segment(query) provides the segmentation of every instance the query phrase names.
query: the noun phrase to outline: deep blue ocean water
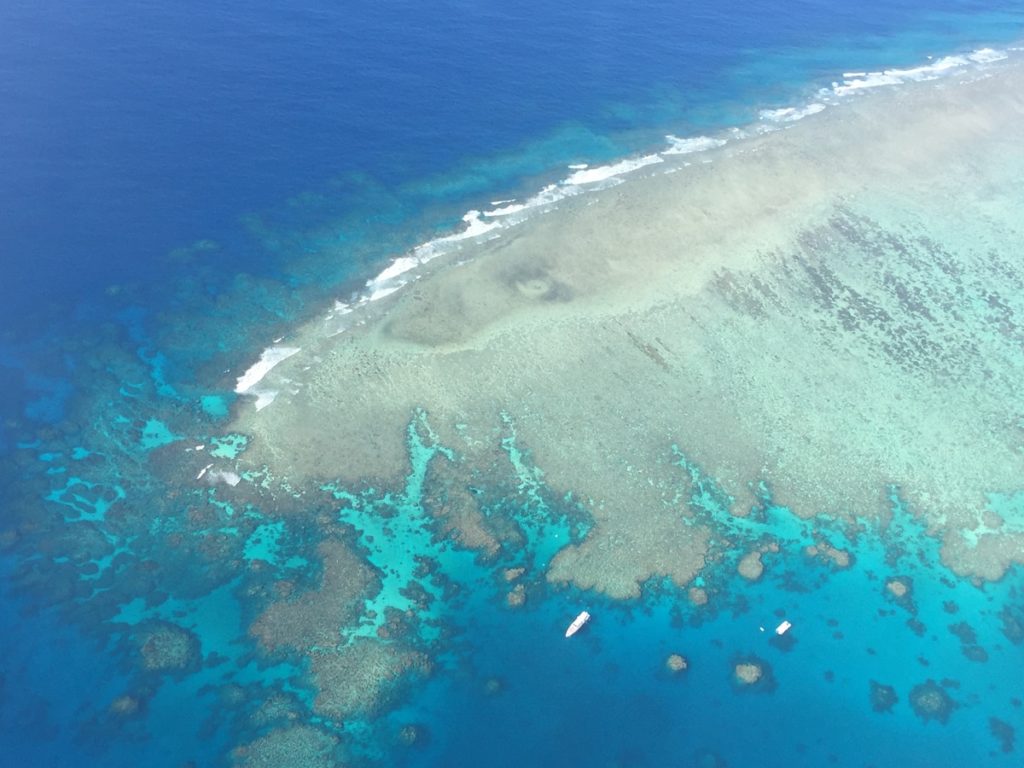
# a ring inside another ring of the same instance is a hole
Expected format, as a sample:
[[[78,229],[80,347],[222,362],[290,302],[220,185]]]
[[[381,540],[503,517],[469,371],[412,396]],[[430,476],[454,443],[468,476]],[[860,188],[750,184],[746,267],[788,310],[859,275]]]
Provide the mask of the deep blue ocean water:
[[[93,4],[8,0],[0,8],[0,452],[5,465],[2,510],[39,502],[38,477],[52,477],[55,489],[94,457],[47,454],[54,442],[89,449],[91,434],[119,429],[96,418],[98,397],[144,420],[148,409],[223,395],[222,369],[252,358],[269,337],[364,279],[397,253],[456,223],[464,210],[534,189],[576,162],[601,162],[660,144],[665,133],[688,135],[748,123],[761,108],[797,104],[844,71],[919,64],[928,56],[1016,42],[1024,28],[1024,1],[842,2],[780,0],[671,2],[352,2],[331,7],[307,2],[112,2]],[[474,644],[462,649],[479,675],[434,679],[389,718],[430,722],[430,744],[402,758],[410,765],[594,763],[624,765],[692,764],[701,748],[741,766],[800,746],[807,764],[964,765],[987,759],[995,744],[964,743],[935,723],[932,742],[898,739],[906,709],[883,725],[866,707],[867,691],[842,688],[843,670],[835,669],[836,698],[808,703],[792,685],[768,696],[751,692],[743,708],[703,697],[738,644],[771,661],[779,678],[828,667],[828,638],[798,634],[795,648],[776,649],[728,611],[673,619],[671,594],[651,594],[643,604],[607,609],[579,644],[546,646],[581,598],[558,592],[518,615],[499,610],[503,596],[482,589]],[[213,765],[232,744],[231,728],[203,686],[219,679],[216,667],[154,692],[144,719],[113,723],[102,711],[129,682],[124,647],[102,629],[111,612],[24,576],[33,554],[5,543],[4,599],[0,604],[0,744],[11,765]],[[928,671],[906,672],[906,660],[941,652],[871,603],[842,632],[864,666],[847,677],[921,681]],[[744,610],[749,622],[769,624],[780,611],[830,619],[834,608],[797,599],[799,583],[822,578],[801,560],[784,571],[790,576],[751,587]],[[228,589],[181,609],[203,628],[204,649],[244,662],[243,618]],[[993,649],[984,677],[1001,718],[1013,719],[1011,650]],[[861,595],[885,568],[882,542],[842,579],[838,594]],[[681,682],[648,662],[679,648],[695,661],[694,673]],[[920,621],[945,633],[944,596],[921,596]],[[290,670],[247,664],[236,678],[246,685],[288,678]],[[696,631],[720,642],[695,652],[686,635]],[[1016,572],[987,596],[1024,589]],[[501,678],[504,695],[482,696],[483,679]],[[216,429],[218,400],[194,415]],[[886,655],[884,645],[893,634],[913,652]],[[552,679],[565,698],[532,695]],[[986,598],[956,586],[957,605]],[[76,559],[55,545],[37,557]],[[736,728],[753,728],[753,738],[736,740]],[[744,710],[758,725],[733,721]],[[93,497],[76,509],[99,509]]]

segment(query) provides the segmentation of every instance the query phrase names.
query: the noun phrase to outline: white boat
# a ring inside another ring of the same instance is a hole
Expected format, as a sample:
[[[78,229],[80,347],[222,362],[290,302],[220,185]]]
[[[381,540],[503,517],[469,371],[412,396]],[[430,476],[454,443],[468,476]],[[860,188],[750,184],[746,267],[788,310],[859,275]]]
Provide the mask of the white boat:
[[[793,625],[787,620],[785,620],[777,626],[775,630],[776,634],[780,636],[786,633]]]
[[[568,638],[575,634],[590,620],[591,616],[588,611],[584,610],[577,616],[565,631],[565,637]]]

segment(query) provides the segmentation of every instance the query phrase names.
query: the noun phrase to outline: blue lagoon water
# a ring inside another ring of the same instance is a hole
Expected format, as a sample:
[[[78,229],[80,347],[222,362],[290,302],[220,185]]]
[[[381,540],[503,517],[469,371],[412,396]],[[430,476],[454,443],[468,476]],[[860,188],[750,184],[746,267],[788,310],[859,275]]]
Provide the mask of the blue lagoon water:
[[[269,343],[359,291],[397,256],[462,226],[462,215],[527,197],[573,172],[664,149],[665,137],[719,136],[756,123],[762,110],[807,104],[846,73],[925,65],[941,56],[1015,46],[1024,27],[1024,2],[929,2],[579,2],[289,3],[108,2],[97,6],[15,0],[0,7],[0,567],[0,748],[11,765],[93,766],[528,765],[1016,765],[1024,719],[1019,671],[1024,633],[1024,574],[1017,565],[992,582],[957,576],[941,562],[940,540],[914,517],[896,488],[888,488],[892,525],[821,523],[832,547],[853,554],[849,564],[805,554],[823,539],[766,493],[752,516],[736,521],[710,491],[689,501],[721,540],[691,586],[713,596],[706,605],[669,580],[650,579],[638,598],[622,600],[545,581],[543,572],[563,545],[584,539],[592,522],[576,500],[556,494],[510,436],[494,451],[516,469],[506,487],[464,481],[502,545],[482,556],[427,513],[442,496],[426,467],[457,458],[429,428],[429,415],[410,414],[409,475],[402,489],[370,477],[360,486],[289,487],[267,473],[242,475],[239,495],[183,475],[173,448],[228,461],[247,450],[250,436],[230,434],[237,378]],[[768,536],[780,546],[758,582],[737,577],[738,541]],[[1021,487],[1000,489],[990,506],[1019,527]],[[336,641],[356,660],[321,670],[316,654]],[[560,634],[582,606],[596,618],[571,644]],[[734,679],[735,665],[757,663],[763,677],[750,686]],[[309,596],[327,584],[338,590],[334,615]],[[367,643],[393,640],[403,649],[377,659]],[[673,652],[686,655],[687,672],[674,675],[664,664]],[[910,706],[916,692],[938,706],[929,717]],[[783,617],[795,623],[790,634],[773,634]]]

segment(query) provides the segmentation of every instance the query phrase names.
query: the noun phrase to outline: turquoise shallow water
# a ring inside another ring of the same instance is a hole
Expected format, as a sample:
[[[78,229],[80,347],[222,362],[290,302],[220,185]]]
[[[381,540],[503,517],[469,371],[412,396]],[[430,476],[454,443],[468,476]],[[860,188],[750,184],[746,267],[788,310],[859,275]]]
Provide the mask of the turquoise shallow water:
[[[716,502],[710,478],[698,483],[693,502],[724,536],[775,542],[779,551],[764,553],[765,575],[753,584],[736,575],[737,552],[723,539],[698,582],[712,597],[708,607],[695,606],[673,586],[650,584],[642,600],[621,603],[551,586],[533,577],[551,538],[579,538],[574,505],[552,500],[524,455],[518,456],[523,475],[534,478],[489,512],[546,535],[484,563],[436,532],[425,507],[425,472],[445,451],[432,444],[425,415],[409,424],[413,473],[401,495],[335,490],[300,505],[351,524],[367,559],[383,573],[379,604],[415,609],[418,639],[436,658],[430,680],[398,689],[377,717],[347,721],[343,731],[350,754],[401,765],[433,765],[481,759],[499,765],[546,765],[572,758],[612,765],[700,764],[741,765],[752,762],[854,765],[1016,763],[991,727],[997,721],[1019,729],[1022,701],[1015,671],[1020,664],[1022,572],[1014,568],[1001,582],[979,586],[953,576],[938,560],[939,549],[893,492],[892,521],[883,529],[869,522],[851,526],[815,520],[815,530],[768,500],[747,519],[731,518]],[[4,680],[4,707],[15,715],[9,722],[46,738],[46,750],[59,765],[62,747],[102,764],[119,765],[141,750],[156,764],[176,765],[181,754],[210,759],[253,732],[251,711],[272,696],[289,700],[267,724],[282,724],[311,700],[298,662],[270,663],[255,656],[244,630],[265,586],[279,579],[314,586],[320,576],[306,560],[324,533],[301,518],[282,520],[249,506],[219,506],[216,491],[193,490],[181,513],[153,515],[149,530],[124,547],[83,537],[81,530],[51,543],[82,574],[76,581],[23,564],[11,578],[34,601],[50,600],[56,583],[78,595],[57,598],[60,615],[98,631],[114,673],[94,664],[95,642],[44,617],[8,621],[48,642],[27,652],[15,642],[9,655],[19,661]],[[154,630],[156,619],[189,629],[200,657],[159,670],[138,669],[139,637]],[[101,515],[111,489],[71,484],[76,519],[103,519],[106,540],[119,525],[114,506]],[[925,721],[908,702],[914,687],[931,681],[948,694],[950,710]],[[499,566],[528,565],[525,607],[509,608]],[[765,678],[748,689],[732,680],[732,665],[749,659],[763,666]],[[848,568],[807,554],[803,548],[824,542],[853,554]],[[561,631],[582,605],[595,617],[577,637],[566,641]],[[127,692],[143,701],[141,714],[114,716],[108,704]],[[896,701],[875,712],[869,681],[893,687]],[[57,646],[64,661],[44,679],[34,672]],[[669,653],[683,653],[690,667],[676,676],[663,666]],[[128,556],[162,560],[147,582]],[[229,570],[186,573],[213,554]],[[427,592],[395,598],[415,573]],[[886,591],[893,577],[911,588],[902,600]],[[781,639],[771,630],[785,618],[794,627]],[[33,454],[40,465],[63,469],[53,456]],[[415,744],[407,747],[398,734],[414,724]],[[381,622],[364,622],[354,632],[372,635]],[[113,584],[118,597],[106,604],[99,593]],[[140,598],[124,605],[125,581]],[[161,580],[162,570],[175,574],[173,585]],[[679,467],[681,476],[700,471],[691,465]],[[429,562],[430,577],[416,569]]]
[[[568,758],[613,765],[702,764],[744,765],[752,762],[857,765],[1014,763],[995,733],[988,744],[977,736],[991,730],[993,719],[1019,725],[1022,704],[1014,670],[1020,660],[1019,635],[1013,628],[1023,578],[1018,568],[997,584],[980,587],[953,577],[939,561],[939,543],[928,537],[892,489],[892,519],[883,530],[871,522],[851,526],[799,520],[768,501],[748,519],[737,521],[716,505],[707,505],[707,514],[746,538],[768,536],[780,549],[765,556],[766,576],[752,584],[735,574],[735,554],[726,545],[698,582],[712,594],[712,607],[694,607],[670,585],[651,585],[643,600],[624,604],[534,583],[526,609],[506,608],[489,572],[452,568],[460,582],[473,584],[474,597],[445,616],[455,629],[459,663],[451,676],[442,675],[390,717],[393,728],[410,721],[423,724],[431,740],[407,758],[410,765],[435,765],[457,760],[484,760],[501,765],[551,764]],[[915,687],[931,683],[949,694],[948,710],[923,719],[908,701]],[[754,659],[766,669],[765,679],[748,689],[730,679],[733,664]],[[566,642],[560,631],[582,604],[596,616],[578,637]],[[853,554],[848,568],[807,554],[804,548],[824,543]],[[670,653],[684,653],[690,668],[677,676],[663,666]],[[871,682],[894,688],[894,702],[873,702]],[[897,599],[885,586],[893,578],[910,587],[907,595]],[[781,638],[772,631],[785,618],[795,626]],[[948,717],[957,727],[941,727]]]
[[[302,109],[259,96],[257,75],[237,103],[224,95],[232,88],[199,88],[192,113],[218,116],[198,138],[181,119],[181,146],[167,133],[107,155],[96,149],[132,133],[132,121],[98,120],[148,83],[110,70],[98,98],[82,101],[83,127],[63,144],[28,151],[32,125],[73,91],[67,60],[39,57],[54,80],[16,89],[19,121],[3,123],[7,144],[5,204],[28,188],[32,214],[3,220],[5,252],[19,254],[3,293],[12,320],[0,345],[3,403],[3,580],[0,709],[6,755],[33,765],[247,764],[234,749],[300,722],[321,729],[300,744],[339,741],[349,763],[420,766],[469,764],[730,765],[795,763],[809,765],[1014,765],[1012,730],[1024,727],[1018,676],[1024,621],[1024,582],[1018,567],[997,583],[978,586],[955,577],[938,562],[938,543],[918,528],[893,491],[894,523],[886,528],[825,525],[833,545],[853,552],[853,565],[842,569],[803,553],[814,542],[805,523],[769,503],[748,521],[727,519],[709,491],[692,502],[723,536],[699,581],[713,599],[701,608],[670,584],[649,584],[642,599],[622,604],[547,584],[539,574],[560,547],[583,537],[592,523],[574,500],[553,494],[511,432],[499,447],[516,472],[508,487],[469,485],[493,524],[516,529],[520,543],[482,556],[458,544],[439,522],[428,465],[450,459],[429,433],[429,415],[411,415],[409,450],[414,470],[404,489],[279,486],[275,477],[247,476],[239,494],[183,476],[178,453],[190,447],[197,475],[209,457],[230,458],[246,450],[246,438],[224,434],[236,374],[265,343],[377,271],[388,257],[454,224],[469,206],[535,190],[575,161],[604,162],[660,142],[667,129],[685,135],[751,121],[760,107],[795,104],[843,68],[916,64],[926,55],[1016,38],[1020,8],[982,14],[969,3],[953,3],[942,13],[877,8],[877,15],[806,5],[801,23],[791,14],[759,32],[757,18],[772,17],[772,5],[710,11],[705,26],[720,31],[721,13],[737,22],[674,71],[675,43],[665,36],[635,68],[604,52],[579,65],[581,45],[530,44],[536,60],[522,102],[482,99],[467,118],[464,106],[508,64],[478,40],[474,61],[448,73],[451,47],[435,39],[424,81],[400,58],[405,111],[387,112],[383,89],[357,94],[370,115],[339,142],[332,135],[346,104],[287,121]],[[339,722],[317,714],[304,653],[263,654],[249,629],[269,604],[317,589],[325,569],[316,546],[325,541],[345,541],[379,572],[381,590],[338,640],[395,631],[398,642],[429,651],[432,666],[388,681],[381,706]],[[608,7],[577,36],[618,41],[615,52],[644,50],[646,13],[618,37],[627,10]],[[776,541],[756,584],[736,576],[731,537]],[[950,699],[949,725],[913,713],[910,692],[932,680]],[[200,54],[232,49],[231,38],[203,34],[195,42],[200,69],[250,71],[230,58],[216,67]],[[731,667],[748,659],[763,664],[767,677],[748,690],[733,682]],[[89,51],[82,20],[66,40],[46,37],[49,50]],[[526,605],[512,609],[501,569],[519,567]],[[872,709],[870,680],[893,687],[897,699],[886,712]],[[596,617],[578,637],[566,642],[561,632],[583,605]],[[432,113],[382,136],[369,128],[418,111]],[[166,115],[165,102],[136,103],[135,120]],[[912,585],[908,599],[893,599],[884,586],[894,576]],[[687,656],[689,670],[672,676],[663,665],[673,651]],[[307,83],[318,57],[278,77]],[[542,99],[535,84],[564,66],[566,74]],[[106,15],[93,33],[116,42],[118,23]],[[413,610],[415,623],[374,611],[378,605]],[[231,165],[208,165],[244,134]],[[17,14],[38,40],[39,21],[25,6]],[[543,25],[523,17],[515,33],[529,38]],[[304,39],[269,27],[263,42]],[[795,626],[780,642],[771,631],[785,617]],[[54,197],[52,183],[63,173],[77,180]],[[492,37],[505,26],[472,17]],[[294,23],[308,32],[319,21],[299,14]],[[445,81],[455,84],[450,99],[433,95]],[[224,118],[252,98],[237,124]],[[995,500],[1012,517],[1020,505]],[[360,162],[323,162],[328,153]],[[582,81],[601,93],[589,102]]]

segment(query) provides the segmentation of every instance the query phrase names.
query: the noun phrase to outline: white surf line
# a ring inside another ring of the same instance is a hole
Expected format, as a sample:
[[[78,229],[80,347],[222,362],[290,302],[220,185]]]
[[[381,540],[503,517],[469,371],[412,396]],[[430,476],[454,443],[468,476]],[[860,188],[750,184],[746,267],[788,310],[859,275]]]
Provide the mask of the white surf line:
[[[788,123],[797,121],[809,116],[820,113],[828,107],[820,102],[813,102],[802,107],[789,107],[774,109],[764,109],[759,111],[759,118],[762,120],[775,123]]]
[[[833,82],[831,91],[837,96],[847,96],[867,89],[916,82],[935,80],[973,65],[983,65],[1005,60],[1010,56],[1007,51],[990,48],[981,48],[970,53],[940,57],[928,64],[904,69],[895,68],[878,71],[850,72],[844,73],[842,82]]]
[[[726,139],[700,135],[691,137],[679,137],[669,133],[665,138],[669,143],[669,148],[664,150],[660,154],[666,156],[691,154],[705,151],[723,146],[727,143]]]
[[[276,366],[281,362],[299,352],[301,348],[293,347],[274,346],[263,350],[258,361],[248,368],[237,380],[235,390],[236,394],[256,396],[255,408],[260,410],[270,404],[277,395],[277,391],[269,388],[262,388],[258,386],[265,376]]]
[[[701,135],[686,137],[667,134],[668,147],[658,152],[637,156],[598,166],[578,162],[567,166],[572,173],[560,181],[546,186],[524,202],[502,199],[492,201],[490,211],[469,210],[462,218],[465,227],[453,233],[424,242],[390,262],[382,271],[366,282],[364,292],[349,303],[338,300],[326,318],[327,322],[351,313],[357,308],[391,295],[418,278],[416,270],[441,255],[458,248],[465,241],[487,236],[499,237],[501,230],[524,221],[535,210],[549,209],[568,197],[602,189],[622,181],[621,177],[646,167],[663,163],[667,157],[700,153],[724,146],[730,139]],[[803,105],[761,109],[758,121],[743,128],[734,127],[723,132],[738,140],[761,134],[783,124],[797,121],[821,112],[837,98],[850,96],[871,88],[937,79],[972,65],[979,66],[1008,59],[1009,52],[983,47],[970,53],[942,57],[924,65],[903,69],[887,69],[879,72],[857,71],[844,72],[840,81],[818,91],[818,99]],[[270,405],[277,391],[255,387],[270,369],[300,349],[286,347],[272,347],[264,350],[259,361],[239,377],[235,393],[255,395],[257,410]],[[336,324],[327,334],[334,335],[344,332],[346,325]],[[663,172],[678,170],[673,164]]]

